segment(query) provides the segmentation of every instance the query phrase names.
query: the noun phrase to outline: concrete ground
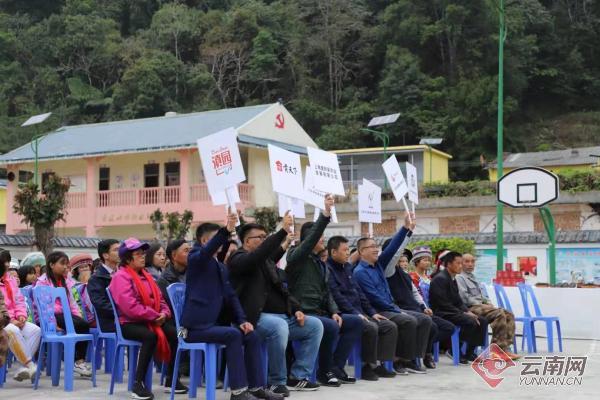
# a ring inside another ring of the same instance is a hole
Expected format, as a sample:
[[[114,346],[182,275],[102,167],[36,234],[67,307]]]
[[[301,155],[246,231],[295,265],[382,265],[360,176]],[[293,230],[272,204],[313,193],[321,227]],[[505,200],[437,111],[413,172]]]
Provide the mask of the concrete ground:
[[[470,366],[453,366],[450,359],[443,356],[436,370],[430,371],[425,375],[398,376],[392,379],[381,379],[377,382],[369,382],[361,381],[354,385],[346,385],[340,388],[321,388],[316,392],[292,392],[291,398],[299,400],[358,400],[439,399],[443,400],[520,399],[534,400],[598,398],[600,391],[600,341],[566,340],[564,344],[564,353],[554,353],[561,356],[588,356],[581,384],[576,386],[519,386],[519,376],[524,367],[521,363],[503,372],[501,377],[505,378],[496,389],[491,389]],[[117,384],[115,393],[112,397],[108,395],[109,375],[100,372],[97,377],[98,388],[92,388],[89,380],[76,379],[74,391],[70,393],[64,392],[61,387],[52,387],[49,377],[43,377],[40,382],[40,388],[35,392],[28,384],[12,381],[12,373],[8,378],[4,388],[0,388],[0,400],[23,399],[65,400],[70,399],[130,399],[125,384]],[[168,394],[163,393],[161,388],[154,386],[155,399],[168,399]],[[217,394],[217,400],[227,400],[230,394],[219,390]],[[545,350],[545,339],[538,338],[538,350]],[[188,395],[178,395],[175,399],[186,400]],[[204,399],[204,391],[200,389],[198,399]],[[546,352],[540,352],[536,356],[547,356]],[[155,374],[155,384],[160,376]],[[347,371],[352,373],[352,367],[348,367]]]

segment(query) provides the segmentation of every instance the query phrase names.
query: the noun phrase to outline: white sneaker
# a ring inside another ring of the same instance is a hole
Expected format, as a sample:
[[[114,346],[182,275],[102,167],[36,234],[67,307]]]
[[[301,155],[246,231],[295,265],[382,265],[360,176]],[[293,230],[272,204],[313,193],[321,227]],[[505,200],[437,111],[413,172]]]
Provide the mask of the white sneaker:
[[[83,377],[91,377],[92,373],[90,369],[85,362],[75,364],[74,368],[74,372],[77,373]]]
[[[31,379],[31,373],[29,368],[27,367],[20,367],[16,372],[14,376],[13,375],[14,380],[18,381],[19,382],[29,379]]]
[[[32,382],[34,381],[36,372],[37,372],[37,366],[34,362],[30,362],[28,367],[30,375],[30,378]]]

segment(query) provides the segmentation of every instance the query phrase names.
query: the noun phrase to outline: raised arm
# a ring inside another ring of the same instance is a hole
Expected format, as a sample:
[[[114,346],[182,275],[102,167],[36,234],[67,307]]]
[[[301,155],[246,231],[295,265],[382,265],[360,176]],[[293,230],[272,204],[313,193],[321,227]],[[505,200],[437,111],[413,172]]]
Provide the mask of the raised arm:
[[[406,247],[410,241],[412,236],[412,230],[407,233],[407,234],[402,242],[400,246],[388,264],[384,266],[385,270],[385,277],[388,278],[394,275],[396,271],[396,266],[399,260],[402,256]]]

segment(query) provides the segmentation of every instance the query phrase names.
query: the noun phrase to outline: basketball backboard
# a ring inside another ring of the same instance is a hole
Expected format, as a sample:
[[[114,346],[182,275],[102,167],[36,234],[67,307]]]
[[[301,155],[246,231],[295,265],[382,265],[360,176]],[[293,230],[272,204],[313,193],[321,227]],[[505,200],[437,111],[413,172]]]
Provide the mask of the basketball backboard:
[[[557,176],[553,173],[544,169],[536,167],[525,167],[513,170],[502,177],[498,182],[498,201],[511,207],[517,208],[534,207],[541,207],[557,199],[559,195],[559,181]]]

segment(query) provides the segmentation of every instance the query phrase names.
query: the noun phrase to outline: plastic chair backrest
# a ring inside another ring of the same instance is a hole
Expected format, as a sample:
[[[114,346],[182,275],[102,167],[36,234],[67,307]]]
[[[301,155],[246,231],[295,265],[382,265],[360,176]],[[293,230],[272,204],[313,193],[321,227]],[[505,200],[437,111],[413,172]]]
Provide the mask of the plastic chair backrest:
[[[485,297],[489,299],[489,293],[488,295],[487,285],[483,284],[485,283],[480,283],[479,285],[482,293]]]
[[[56,298],[61,302],[65,324],[66,332],[68,334],[75,334],[75,331],[65,288],[55,288],[48,286],[36,286],[33,290],[33,295],[42,331],[45,335],[59,335],[59,333],[54,312]]]
[[[178,332],[180,328],[180,320],[183,308],[185,297],[186,285],[183,283],[173,283],[167,287],[167,293],[173,309],[174,317],[176,326]]]
[[[98,315],[94,306],[90,302],[90,307],[95,319],[96,323],[96,327],[98,334],[102,335],[104,333],[101,328],[101,324],[100,324]]]
[[[533,287],[524,283],[518,283],[518,288],[521,295],[522,303],[523,301],[524,315],[528,317],[532,316],[530,310],[529,301],[531,298],[531,303],[533,304],[533,308],[535,313],[535,316],[539,317],[543,316],[533,289]]]
[[[419,288],[420,288],[423,299],[427,306],[429,307],[429,292],[430,284],[425,282],[421,280],[419,283]]]
[[[498,304],[498,307],[503,308],[511,312],[512,312],[512,308],[509,300],[505,290],[503,286],[497,283],[494,283],[494,288]]]
[[[33,322],[33,306],[32,304],[33,300],[32,295],[32,291],[33,287],[30,285],[23,287],[19,289],[21,292],[23,296],[26,303],[28,316],[28,322]]]
[[[116,307],[112,296],[110,291],[108,287],[105,289],[112,307],[115,320],[115,325],[117,337],[120,340],[124,340],[122,333],[121,326],[119,320],[118,312]]]

